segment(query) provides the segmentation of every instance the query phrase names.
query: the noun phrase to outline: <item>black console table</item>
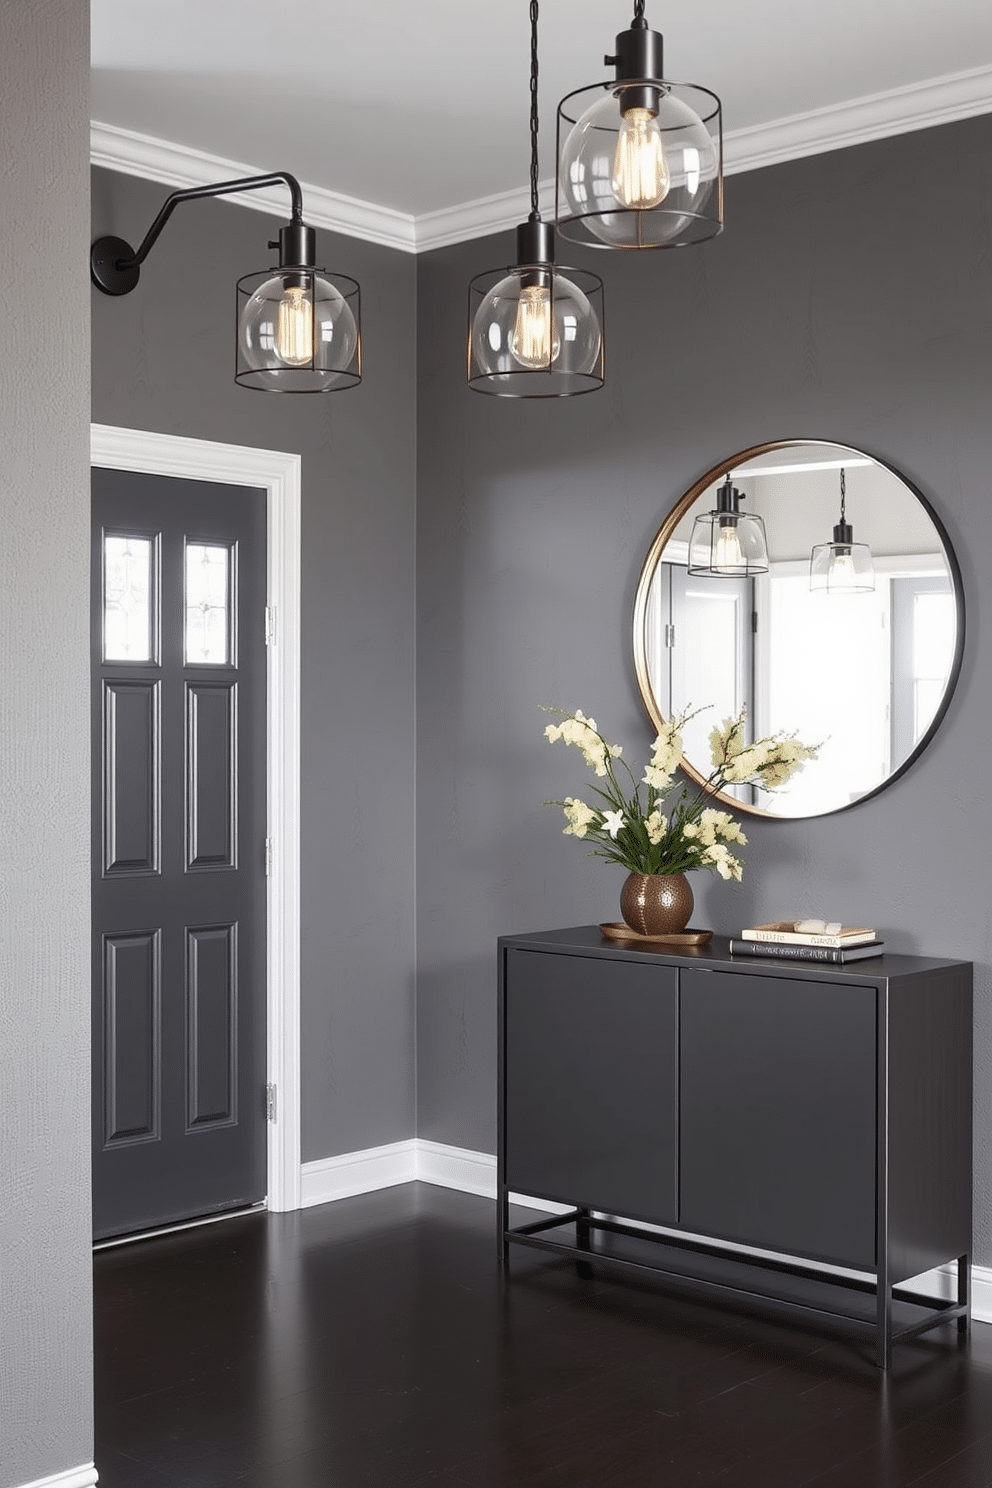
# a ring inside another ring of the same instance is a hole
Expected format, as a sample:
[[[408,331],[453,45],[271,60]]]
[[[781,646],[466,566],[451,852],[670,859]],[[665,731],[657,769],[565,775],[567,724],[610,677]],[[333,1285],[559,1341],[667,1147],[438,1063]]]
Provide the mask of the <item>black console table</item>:
[[[890,955],[843,965],[730,957],[725,939],[698,951],[670,953],[607,941],[594,926],[501,938],[499,944],[498,1244],[504,1266],[512,1242],[574,1257],[583,1272],[602,1262],[662,1273],[669,1284],[714,1296],[734,1296],[810,1318],[874,1332],[879,1366],[888,1368],[893,1343],[952,1320],[968,1328],[972,1217],[972,964],[960,961]],[[950,1261],[958,1263],[956,1302],[918,1294],[904,1283]],[[568,1206],[567,1212],[510,1227],[509,1194]]]

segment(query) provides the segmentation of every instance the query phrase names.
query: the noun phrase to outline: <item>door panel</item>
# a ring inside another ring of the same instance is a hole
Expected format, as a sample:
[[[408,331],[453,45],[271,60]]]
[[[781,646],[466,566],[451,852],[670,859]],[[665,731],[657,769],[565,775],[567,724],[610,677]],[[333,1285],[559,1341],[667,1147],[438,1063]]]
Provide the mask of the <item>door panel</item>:
[[[244,488],[100,469],[93,471],[92,695],[93,713],[94,1230],[98,1239],[257,1202],[265,1196],[265,548],[265,493]]]
[[[874,988],[695,970],[681,972],[681,1223],[686,1229],[789,1253],[870,1268],[875,1261],[876,998]]]
[[[676,969],[510,949],[506,965],[506,1180],[512,1190],[629,1217],[671,1223],[677,1220],[677,973]]]

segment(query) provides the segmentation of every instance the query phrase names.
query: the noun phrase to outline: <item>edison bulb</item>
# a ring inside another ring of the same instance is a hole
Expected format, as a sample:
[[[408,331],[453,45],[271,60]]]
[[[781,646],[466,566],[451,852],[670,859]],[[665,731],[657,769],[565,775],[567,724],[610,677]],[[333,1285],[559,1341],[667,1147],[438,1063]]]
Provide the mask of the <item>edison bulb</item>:
[[[519,299],[514,326],[509,339],[510,353],[520,365],[530,370],[545,369],[558,358],[561,348],[560,337],[554,319],[550,291],[547,286],[523,286]]]
[[[828,574],[828,586],[831,590],[836,589],[841,591],[854,589],[857,584],[857,577],[853,557],[850,549],[834,551],[830,560]]]
[[[745,563],[736,526],[721,526],[716,545],[713,564],[714,570],[725,573],[737,573],[747,568]]]
[[[298,367],[311,364],[313,358],[314,336],[313,303],[311,295],[306,287],[291,285],[286,287],[279,301],[275,334],[275,351],[280,360],[290,366]]]
[[[671,178],[664,151],[661,133],[655,114],[647,108],[633,107],[624,113],[615,148],[611,184],[614,194],[624,207],[631,210],[649,210],[659,205],[667,196],[671,185]]]

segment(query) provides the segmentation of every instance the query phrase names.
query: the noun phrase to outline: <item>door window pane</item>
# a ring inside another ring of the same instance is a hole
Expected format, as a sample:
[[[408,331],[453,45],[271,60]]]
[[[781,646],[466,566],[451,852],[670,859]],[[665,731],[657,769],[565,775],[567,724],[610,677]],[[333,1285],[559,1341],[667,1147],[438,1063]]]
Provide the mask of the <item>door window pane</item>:
[[[232,658],[231,633],[231,551],[228,546],[187,542],[185,566],[185,612],[186,618],[185,641],[185,660],[187,664],[228,665]]]
[[[104,657],[105,661],[153,662],[153,538],[104,533],[103,542],[104,564],[104,608],[103,623]]]

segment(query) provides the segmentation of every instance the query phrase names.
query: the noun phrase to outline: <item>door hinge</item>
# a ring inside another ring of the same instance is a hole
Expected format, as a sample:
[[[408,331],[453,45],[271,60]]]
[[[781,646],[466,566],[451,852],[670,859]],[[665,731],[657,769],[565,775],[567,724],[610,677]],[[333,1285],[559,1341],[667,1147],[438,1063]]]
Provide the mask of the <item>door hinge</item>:
[[[275,644],[276,638],[276,614],[275,607],[266,605],[264,612],[264,640],[266,646]]]
[[[267,837],[264,843],[264,872],[266,877],[271,876],[273,871],[273,838]]]
[[[666,624],[664,627],[664,648],[671,649],[675,647],[675,624]]]
[[[275,1123],[277,1118],[277,1087],[275,1083],[268,1083],[265,1088],[265,1098],[266,1120],[271,1123]]]

